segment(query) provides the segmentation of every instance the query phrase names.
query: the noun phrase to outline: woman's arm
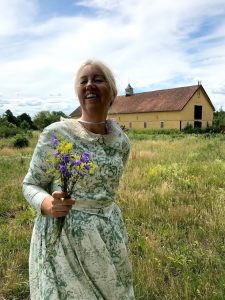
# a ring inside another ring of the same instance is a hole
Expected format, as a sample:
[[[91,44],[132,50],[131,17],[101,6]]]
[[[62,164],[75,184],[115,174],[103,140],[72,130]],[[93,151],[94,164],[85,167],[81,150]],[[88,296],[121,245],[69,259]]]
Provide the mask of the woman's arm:
[[[42,132],[40,136],[31,160],[30,165],[28,172],[25,177],[23,183],[23,192],[24,196],[29,203],[34,208],[41,214],[41,206],[42,202],[46,197],[50,196],[50,187],[53,180],[53,176],[49,175],[47,171],[48,169],[48,164],[47,160],[48,158],[48,154],[51,150],[50,146],[52,137],[55,131],[50,129],[54,126],[49,126]]]

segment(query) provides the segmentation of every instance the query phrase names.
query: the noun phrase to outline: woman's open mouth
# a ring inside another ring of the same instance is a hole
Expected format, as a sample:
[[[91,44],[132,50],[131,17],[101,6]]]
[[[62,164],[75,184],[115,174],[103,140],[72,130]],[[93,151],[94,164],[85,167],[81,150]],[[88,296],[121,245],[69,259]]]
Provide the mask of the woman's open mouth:
[[[96,99],[97,97],[97,95],[92,93],[87,95],[86,94],[85,99],[89,100],[92,99]]]

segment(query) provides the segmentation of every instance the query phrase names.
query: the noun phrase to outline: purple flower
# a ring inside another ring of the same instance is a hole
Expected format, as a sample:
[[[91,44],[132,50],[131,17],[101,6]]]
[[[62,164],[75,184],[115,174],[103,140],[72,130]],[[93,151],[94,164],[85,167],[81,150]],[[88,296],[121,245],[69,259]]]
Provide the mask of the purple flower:
[[[80,166],[81,162],[80,160],[76,160],[72,162],[71,161],[71,166]]]
[[[90,152],[86,151],[83,153],[83,156],[90,158]]]
[[[71,177],[72,173],[67,170],[64,172],[64,176],[68,178]]]
[[[56,136],[53,136],[52,140],[52,144],[55,146],[56,146],[60,143],[59,142]]]
[[[66,170],[66,165],[62,164],[59,164],[58,168],[61,173],[64,173]]]
[[[85,165],[85,169],[88,170],[90,170],[91,166],[90,168],[90,165]]]
[[[84,177],[86,175],[85,172],[81,172],[78,174],[82,177]]]
[[[86,151],[82,154],[80,161],[81,159],[81,162],[88,163],[90,159],[90,153]]]
[[[59,152],[58,151],[53,153],[54,157],[58,156]]]
[[[61,154],[63,155],[61,156],[65,163],[67,163],[71,160],[69,160],[69,156],[65,154]]]

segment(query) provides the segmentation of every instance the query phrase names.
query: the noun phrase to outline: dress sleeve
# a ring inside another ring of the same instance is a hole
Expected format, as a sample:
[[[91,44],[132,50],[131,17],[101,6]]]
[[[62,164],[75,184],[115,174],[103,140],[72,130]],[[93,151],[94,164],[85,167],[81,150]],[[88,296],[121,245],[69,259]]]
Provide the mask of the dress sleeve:
[[[50,130],[47,127],[41,134],[33,154],[28,172],[25,177],[23,183],[23,193],[25,198],[30,204],[34,208],[41,214],[41,204],[46,196],[50,195],[50,187],[53,180],[53,177],[47,174],[48,165],[47,160],[48,153],[50,152],[50,145],[51,141],[54,131]]]
[[[130,142],[127,136],[125,135],[124,141],[123,144],[123,157],[122,157],[124,168],[125,168],[130,154],[131,146]]]

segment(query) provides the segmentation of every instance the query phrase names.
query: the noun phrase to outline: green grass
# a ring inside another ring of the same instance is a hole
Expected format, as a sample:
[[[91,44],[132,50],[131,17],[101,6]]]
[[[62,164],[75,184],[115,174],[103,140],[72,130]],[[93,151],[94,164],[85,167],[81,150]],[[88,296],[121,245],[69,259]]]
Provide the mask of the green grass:
[[[225,175],[225,136],[216,136],[210,139],[199,136],[187,136],[182,139],[163,139],[134,142],[131,158],[119,192],[120,198],[120,204],[123,210],[130,238],[131,254],[134,272],[136,299],[225,299],[225,185],[224,181]]]
[[[174,135],[149,135],[147,139],[139,140],[132,138],[132,152],[118,192],[118,202],[123,212],[129,235],[130,247],[130,256],[133,264],[136,300],[154,300],[203,299],[214,300],[225,299],[225,166],[225,135]],[[7,140],[0,150],[1,159],[0,164],[1,179],[0,194],[0,299],[15,300],[28,299],[29,295],[28,278],[28,257],[31,232],[33,224],[34,213],[23,198],[21,190],[21,184],[28,167],[29,161],[37,136],[31,139],[31,147],[20,150],[8,149]]]
[[[29,296],[28,275],[28,256],[31,232],[33,224],[34,213],[24,199],[21,190],[22,181],[27,171],[29,162],[37,136],[36,135],[31,142],[32,147],[20,150],[11,148],[8,147],[10,142],[6,139],[2,139],[0,153],[1,158],[0,163],[1,182],[0,191],[0,299],[14,300],[15,299],[25,299]]]

